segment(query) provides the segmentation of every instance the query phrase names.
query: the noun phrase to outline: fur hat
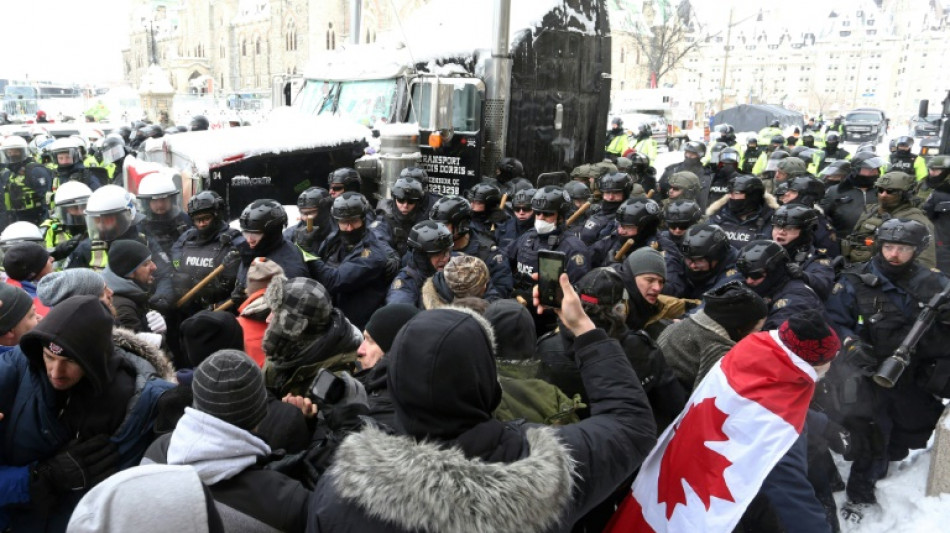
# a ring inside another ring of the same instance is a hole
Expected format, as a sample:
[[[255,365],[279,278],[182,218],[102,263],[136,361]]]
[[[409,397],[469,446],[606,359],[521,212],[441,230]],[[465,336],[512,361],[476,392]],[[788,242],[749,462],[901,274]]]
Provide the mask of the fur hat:
[[[289,279],[279,277],[272,280],[265,293],[264,300],[273,313],[268,329],[275,328],[282,334],[289,337],[304,335],[315,335],[324,331],[329,324],[331,312],[333,308],[329,294],[323,285],[313,279],[300,277]]]
[[[247,274],[246,291],[248,295],[252,294],[267,287],[273,277],[284,277],[284,272],[281,266],[275,262],[264,257],[254,258],[249,267]]]

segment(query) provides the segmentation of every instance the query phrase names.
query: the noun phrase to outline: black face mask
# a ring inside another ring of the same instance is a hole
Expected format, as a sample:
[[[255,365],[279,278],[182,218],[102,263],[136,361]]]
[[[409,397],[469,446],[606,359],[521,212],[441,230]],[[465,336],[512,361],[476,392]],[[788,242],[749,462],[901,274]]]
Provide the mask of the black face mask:
[[[836,142],[827,142],[826,140],[826,145],[825,149],[826,153],[833,153],[837,151],[838,147],[838,143]]]
[[[897,282],[909,274],[914,264],[913,260],[901,265],[894,265],[885,260],[882,255],[879,253],[873,257],[872,261],[876,268],[886,276],[889,280]]]
[[[736,215],[745,215],[753,212],[757,210],[759,206],[755,199],[746,198],[741,200],[733,199],[728,199],[727,206],[731,212]]]
[[[750,287],[753,291],[764,298],[768,298],[777,292],[788,280],[784,264],[779,268],[775,268],[768,271],[765,279],[758,285],[754,287]]]
[[[944,169],[939,175],[935,177],[928,175],[926,179],[926,182],[929,187],[935,189],[945,184],[947,179],[950,174],[950,169]]]
[[[877,175],[873,176],[863,176],[859,174],[855,174],[852,178],[854,185],[860,188],[869,188],[873,187],[878,177]]]
[[[353,246],[359,243],[363,238],[365,234],[366,227],[364,225],[359,228],[351,231],[339,231],[340,236],[344,243],[348,246]]]

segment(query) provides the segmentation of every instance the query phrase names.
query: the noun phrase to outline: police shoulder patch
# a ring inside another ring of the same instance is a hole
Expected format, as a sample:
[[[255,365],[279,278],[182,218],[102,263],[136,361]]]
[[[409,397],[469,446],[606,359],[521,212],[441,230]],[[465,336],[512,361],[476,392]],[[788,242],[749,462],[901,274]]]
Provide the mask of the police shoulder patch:
[[[378,219],[377,221],[373,221],[369,226],[370,229],[374,229],[378,227],[380,225],[380,221]]]
[[[819,259],[818,262],[820,265],[825,266],[831,266],[831,260],[827,259]]]
[[[733,268],[726,271],[726,276],[730,277],[733,276],[737,275],[738,273],[737,269]]]
[[[584,256],[581,254],[577,254],[572,257],[572,261],[577,265],[582,267],[585,263]]]
[[[369,248],[364,248],[360,255],[362,259],[370,256],[371,254],[371,249]]]
[[[788,300],[783,298],[776,301],[773,305],[774,309],[779,309],[783,308],[788,304]]]
[[[393,281],[392,286],[393,289],[398,290],[402,288],[403,286],[403,281],[398,278]]]

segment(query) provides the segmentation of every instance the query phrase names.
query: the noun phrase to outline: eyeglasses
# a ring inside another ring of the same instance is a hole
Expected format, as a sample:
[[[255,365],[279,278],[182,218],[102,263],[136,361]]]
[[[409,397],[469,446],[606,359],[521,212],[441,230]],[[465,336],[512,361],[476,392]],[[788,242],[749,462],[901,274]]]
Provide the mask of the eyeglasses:
[[[340,185],[331,185],[330,188],[331,191],[342,191],[344,190],[344,186]]]
[[[514,206],[512,211],[519,212],[531,212],[532,208],[529,206]]]
[[[412,205],[417,204],[419,200],[415,199],[407,198],[402,198],[404,199],[397,198],[395,202],[405,204],[410,204]]]
[[[535,211],[535,215],[542,217],[552,217],[557,215],[557,213],[555,212],[549,212]]]
[[[752,271],[754,272],[743,273],[743,274],[746,278],[754,280],[758,280],[763,278],[766,276],[765,272],[759,271]]]
[[[889,195],[895,195],[900,193],[901,191],[897,189],[879,188],[877,189],[878,193],[879,194],[883,194],[885,193]]]
[[[209,223],[214,219],[214,215],[208,214],[200,214],[192,217],[193,222],[197,224],[200,223]]]
[[[669,229],[674,230],[684,231],[688,229],[690,226],[690,224],[678,223],[668,223],[668,225]]]

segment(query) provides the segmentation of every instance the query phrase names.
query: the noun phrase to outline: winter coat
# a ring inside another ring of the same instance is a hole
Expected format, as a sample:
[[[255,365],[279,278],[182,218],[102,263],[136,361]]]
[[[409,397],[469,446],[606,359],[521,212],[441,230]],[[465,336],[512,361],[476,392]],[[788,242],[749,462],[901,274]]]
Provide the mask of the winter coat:
[[[727,195],[714,202],[707,208],[706,213],[709,218],[707,223],[718,225],[726,232],[733,247],[740,250],[751,241],[762,239],[771,239],[771,221],[773,213],[780,206],[771,193],[764,193],[764,202],[758,211],[745,219],[741,219],[730,210],[728,204],[729,196]]]
[[[383,426],[390,428],[395,427],[396,418],[390,392],[387,383],[388,361],[384,355],[372,368],[357,373],[353,376],[362,383],[367,394],[369,409],[367,414]]]
[[[282,237],[280,241],[273,249],[261,255],[254,254],[254,250],[250,249],[246,242],[239,244],[238,249],[242,255],[242,259],[249,258],[241,261],[238,268],[236,282],[232,297],[238,303],[243,302],[246,296],[245,290],[250,259],[257,257],[265,257],[281,266],[287,279],[298,277],[311,277],[303,258],[302,251],[296,246]]]
[[[106,284],[113,292],[113,307],[115,308],[116,324],[121,327],[129,329],[135,332],[151,332],[146,314],[149,310],[147,306],[149,298],[148,291],[131,279],[120,277],[107,268],[100,273]]]
[[[733,280],[743,280],[742,275],[736,270],[736,264],[738,257],[738,251],[734,247],[730,247],[724,260],[714,267],[714,273],[703,283],[697,284],[688,276],[684,258],[681,254],[677,255],[668,253],[666,257],[667,273],[666,283],[663,289],[663,294],[681,298],[694,299],[701,299],[705,293]]]
[[[267,327],[266,318],[271,312],[263,297],[267,288],[263,288],[250,295],[238,309],[239,314],[237,319],[243,330],[245,351],[259,366],[263,367],[265,360],[265,356],[262,346],[263,337]]]
[[[186,413],[173,433],[161,437],[153,443],[146,453],[141,464],[176,464],[193,466],[204,484],[210,489],[225,530],[229,532],[252,532],[303,531],[308,492],[299,482],[279,472],[263,469],[259,466],[271,453],[270,447],[254,434],[210,415],[187,407]]]
[[[819,203],[820,207],[832,225],[838,237],[843,238],[850,235],[856,223],[868,205],[877,204],[876,190],[872,187],[865,191],[855,186],[850,177],[827,189],[825,197]]]
[[[348,436],[337,450],[333,466],[322,476],[310,500],[307,531],[360,532],[389,531],[569,531],[576,521],[605,498],[636,469],[656,441],[655,428],[644,393],[619,344],[596,329],[576,338],[573,346],[594,416],[576,424],[553,428],[485,421],[462,431],[453,447],[437,438],[415,439],[421,428],[440,426],[440,412],[417,413],[405,421],[396,401],[398,421],[407,428],[404,434],[389,435],[371,426]],[[431,397],[430,405],[442,398],[440,378],[435,380],[431,370],[420,369],[419,380],[412,383],[412,392]],[[471,355],[480,377],[491,375],[490,354]],[[432,327],[437,336],[448,324],[431,320],[418,323],[417,328]],[[439,310],[427,313],[440,319],[462,313]],[[417,348],[433,353],[441,347],[430,343]],[[399,358],[399,336],[391,354]],[[389,380],[399,380],[391,367]],[[475,387],[492,386],[481,381]],[[481,459],[498,455],[505,459]],[[444,421],[455,428],[455,421]],[[485,345],[472,343],[474,349]]]
[[[723,327],[704,312],[700,310],[665,329],[656,341],[659,346],[670,369],[688,391],[694,389],[716,362],[724,356],[735,344]]]
[[[33,511],[29,506],[3,509],[8,504],[26,503],[30,502],[29,487],[30,471],[36,462],[53,456],[75,437],[58,414],[57,395],[44,372],[42,361],[30,361],[19,348],[0,354],[0,411],[6,416],[0,424],[0,523],[4,522],[4,513],[8,512],[15,531],[63,531],[73,508],[84,492],[77,492],[62,496],[49,514]],[[158,377],[170,369],[167,358],[156,350],[148,348],[126,331],[117,344],[136,348],[135,354],[117,346],[114,357],[121,357],[133,372],[134,384],[124,420],[112,433],[110,440],[117,445],[120,455],[120,470],[137,464],[154,436],[155,406],[161,394],[175,385]],[[158,371],[152,363],[162,368]]]
[[[375,310],[384,303],[388,284],[387,271],[387,262],[392,252],[391,248],[379,240],[372,231],[367,230],[362,240],[348,251],[338,233],[332,234],[320,248],[318,255],[322,258],[309,262],[312,277],[324,285],[333,298],[334,306],[340,309],[357,328],[363,329]]]
[[[330,323],[326,331],[318,335],[294,360],[301,361],[313,361],[310,363],[297,365],[287,370],[279,370],[268,357],[263,368],[266,386],[276,396],[281,398],[287,394],[306,395],[314,378],[321,368],[332,370],[353,370],[356,350],[362,342],[362,336],[359,330],[345,318],[339,309],[333,308],[330,317]]]

